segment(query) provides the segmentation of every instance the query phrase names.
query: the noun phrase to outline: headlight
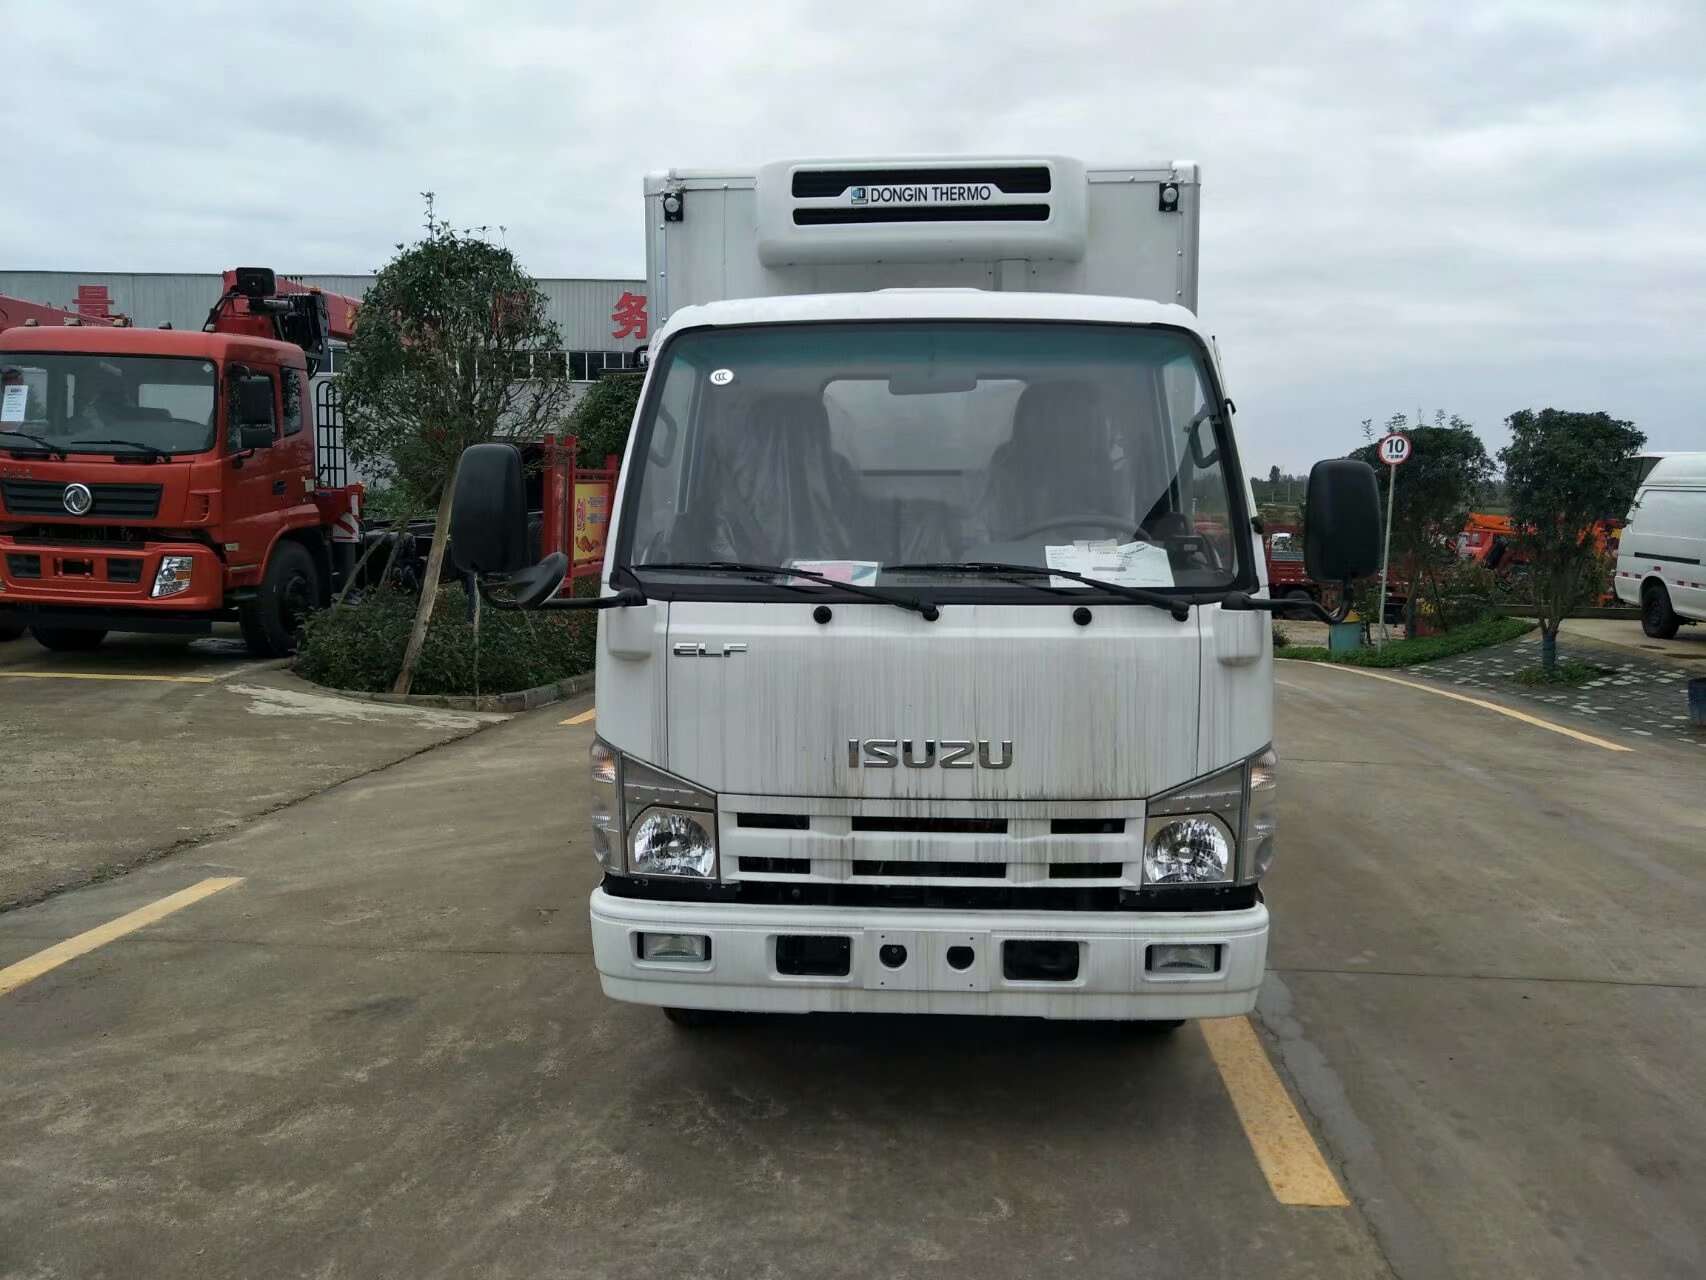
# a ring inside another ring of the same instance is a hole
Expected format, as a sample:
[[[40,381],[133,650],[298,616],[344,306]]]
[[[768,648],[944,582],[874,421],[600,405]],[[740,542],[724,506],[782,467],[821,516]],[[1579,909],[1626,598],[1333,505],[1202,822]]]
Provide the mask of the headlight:
[[[618,753],[602,740],[595,738],[590,749],[591,783],[591,810],[593,834],[593,848],[598,861],[605,869],[620,873],[622,869],[622,830],[618,781]]]
[[[190,587],[193,557],[169,555],[162,558],[150,593],[153,598],[170,597],[181,593]]]
[[[590,751],[593,841],[594,852],[603,868],[616,874],[713,878],[717,875],[716,795],[621,752],[596,737]]]
[[[1276,850],[1275,832],[1277,825],[1277,753],[1270,747],[1251,758],[1249,765],[1248,803],[1242,840],[1244,874],[1258,880],[1266,874],[1272,863]]]
[[[1143,880],[1148,885],[1254,882],[1267,872],[1274,856],[1277,807],[1277,757],[1271,746],[1239,763],[1193,781],[1148,801]]]
[[[660,875],[711,878],[716,874],[716,847],[713,816],[707,813],[654,806],[641,813],[631,830],[629,844],[629,871],[635,875]]]
[[[1153,825],[1145,847],[1143,881],[1153,885],[1219,883],[1231,880],[1232,839],[1224,824],[1211,816],[1197,816],[1163,821]]]

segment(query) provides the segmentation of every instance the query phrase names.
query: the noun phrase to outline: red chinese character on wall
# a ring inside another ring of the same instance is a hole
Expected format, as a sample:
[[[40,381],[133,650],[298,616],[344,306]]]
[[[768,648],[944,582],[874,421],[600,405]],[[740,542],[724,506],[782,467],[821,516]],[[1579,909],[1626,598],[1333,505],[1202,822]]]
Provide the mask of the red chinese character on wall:
[[[624,291],[611,314],[611,320],[615,327],[612,332],[612,336],[619,339],[633,337],[643,341],[648,338],[647,296]]]

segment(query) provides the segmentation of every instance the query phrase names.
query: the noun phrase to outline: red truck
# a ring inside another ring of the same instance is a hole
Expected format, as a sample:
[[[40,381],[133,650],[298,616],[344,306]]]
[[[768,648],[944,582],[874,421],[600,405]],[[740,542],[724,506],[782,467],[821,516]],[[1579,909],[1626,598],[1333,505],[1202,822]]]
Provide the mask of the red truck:
[[[0,331],[0,627],[27,625],[44,646],[60,650],[92,649],[110,630],[203,633],[216,621],[238,621],[250,650],[266,657],[290,653],[304,615],[323,604],[356,562],[361,485],[321,483],[310,379],[324,360],[329,341],[349,334],[356,303],[280,280],[268,269],[244,268],[225,273],[224,289],[201,332],[38,323]]]

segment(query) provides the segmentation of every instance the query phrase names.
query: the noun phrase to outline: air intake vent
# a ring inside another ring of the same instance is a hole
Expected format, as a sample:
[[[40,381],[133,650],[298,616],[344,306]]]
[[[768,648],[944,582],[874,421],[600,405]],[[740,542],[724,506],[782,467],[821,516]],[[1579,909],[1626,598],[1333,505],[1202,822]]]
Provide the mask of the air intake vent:
[[[944,206],[820,207],[795,209],[793,216],[796,226],[926,223],[1043,222],[1050,217],[1050,207],[1041,203],[974,206]]]
[[[928,167],[875,169],[833,168],[817,170],[805,169],[794,172],[790,191],[797,198],[831,198],[842,196],[852,187],[927,185],[931,186],[988,185],[1007,195],[1048,194],[1052,188],[1051,173],[1046,165],[987,165],[968,167]]]
[[[856,816],[851,819],[851,829],[855,832],[910,834],[1005,834],[1008,822],[1004,819],[915,818],[864,817]]]
[[[768,813],[741,812],[737,816],[737,825],[743,828],[754,829],[789,830],[808,830],[810,826],[809,816],[804,814]]]
[[[935,878],[974,879],[1002,879],[1006,874],[1006,864],[934,861],[874,860],[856,860],[851,864],[854,877],[873,877],[887,879]]]

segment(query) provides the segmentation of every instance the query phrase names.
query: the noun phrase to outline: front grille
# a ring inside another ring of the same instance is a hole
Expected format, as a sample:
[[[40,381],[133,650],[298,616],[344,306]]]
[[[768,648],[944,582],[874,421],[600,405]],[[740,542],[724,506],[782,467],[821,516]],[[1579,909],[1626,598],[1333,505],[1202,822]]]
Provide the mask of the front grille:
[[[41,577],[41,556],[33,554],[8,554],[7,559],[8,572],[14,579],[36,579]]]
[[[153,519],[158,513],[162,489],[159,484],[90,484],[92,504],[85,517]],[[67,483],[56,481],[9,479],[0,482],[0,499],[9,515],[68,515],[63,499]]]
[[[741,856],[738,860],[739,869],[744,874],[767,874],[810,875],[812,862],[808,859],[759,856]]]
[[[1005,834],[1008,822],[1004,819],[909,818],[856,816],[851,819],[851,831],[858,832],[908,834]]]
[[[1123,864],[1116,862],[1105,862],[1101,863],[1051,863],[1049,869],[1049,878],[1054,880],[1067,879],[1119,879],[1123,874]]]
[[[856,860],[851,864],[854,877],[893,879],[951,878],[958,879],[1003,879],[1008,869],[1003,863],[979,863],[921,860],[913,861],[891,860]]]
[[[1050,169],[1045,165],[1009,166],[986,166],[969,167],[868,169],[805,169],[796,171],[792,177],[792,195],[797,198],[834,198],[854,186],[885,186],[965,184],[993,185],[1006,194],[1048,194],[1051,190]]]
[[[737,815],[737,825],[743,828],[781,830],[809,830],[809,816],[804,814],[758,813],[742,812]]]

